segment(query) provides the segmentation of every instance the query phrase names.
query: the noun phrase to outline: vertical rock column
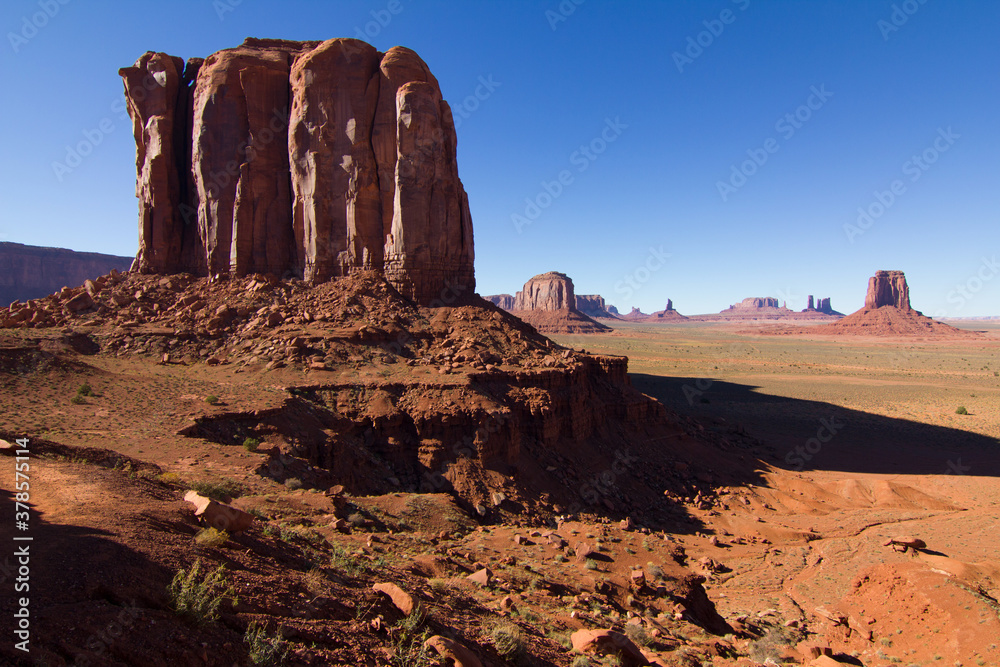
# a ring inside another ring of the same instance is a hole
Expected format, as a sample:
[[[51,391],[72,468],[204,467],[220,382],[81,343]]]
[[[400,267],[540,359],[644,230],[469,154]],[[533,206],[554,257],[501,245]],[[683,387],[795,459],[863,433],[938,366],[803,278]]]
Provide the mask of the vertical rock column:
[[[389,93],[398,81],[417,73],[428,80],[412,80],[397,87],[395,91],[395,137],[396,147],[392,220],[385,242],[385,273],[388,280],[403,294],[422,304],[444,301],[456,294],[471,294],[475,289],[472,227],[467,196],[458,177],[456,158],[456,136],[450,108],[442,99],[438,84],[415,52],[397,47],[389,50],[383,59],[381,69],[387,83],[381,87],[379,114],[375,126],[380,127]]]
[[[358,40],[332,39],[299,56],[291,68],[292,103],[289,124],[288,149],[294,195],[293,224],[295,243],[299,253],[297,269],[307,280],[319,281],[347,274],[353,269],[382,269],[382,247],[383,230],[378,176],[371,135],[379,91],[376,75],[380,54],[372,46]]]
[[[140,272],[168,273],[180,262],[183,239],[183,220],[178,209],[181,187],[178,170],[178,156],[175,151],[175,133],[178,125],[183,126],[184,118],[177,115],[179,95],[183,87],[182,75],[184,66],[183,60],[163,53],[146,52],[133,66],[118,70],[124,81],[128,112],[132,121],[136,148],[136,195],[139,201],[139,248],[135,264]]]
[[[287,115],[289,55],[286,51],[242,48],[221,51],[209,57],[201,67],[195,84],[192,127],[192,169],[198,208],[198,223],[208,273],[269,271],[280,275],[287,267],[290,247],[291,211],[287,177],[287,143],[283,118]],[[269,131],[274,118],[282,119],[275,123],[276,130]]]

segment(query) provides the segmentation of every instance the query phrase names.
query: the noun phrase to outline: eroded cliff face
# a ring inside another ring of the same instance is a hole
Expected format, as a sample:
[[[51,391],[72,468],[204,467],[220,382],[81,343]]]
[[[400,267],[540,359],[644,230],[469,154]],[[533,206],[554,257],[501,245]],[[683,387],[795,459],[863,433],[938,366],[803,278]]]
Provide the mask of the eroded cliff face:
[[[572,281],[567,275],[557,272],[549,272],[532,277],[515,296],[513,310],[518,311],[525,311],[542,310],[546,311],[569,310],[576,310],[576,300]]]
[[[0,241],[0,303],[4,306],[13,302],[40,298],[58,292],[64,287],[77,287],[89,279],[95,279],[114,270],[127,270],[132,262],[131,258],[94,253],[75,252],[67,249],[32,246]]]
[[[121,69],[137,148],[137,196],[139,200],[139,248],[136,268],[145,273],[189,272],[198,275],[270,273],[320,282],[362,270],[382,271],[398,291],[424,305],[449,294],[475,292],[473,235],[468,200],[457,171],[455,130],[451,112],[426,64],[411,50],[396,46],[384,54],[358,39],[333,39],[321,42],[248,39],[240,46],[186,62],[163,53],[146,53],[131,67]]]

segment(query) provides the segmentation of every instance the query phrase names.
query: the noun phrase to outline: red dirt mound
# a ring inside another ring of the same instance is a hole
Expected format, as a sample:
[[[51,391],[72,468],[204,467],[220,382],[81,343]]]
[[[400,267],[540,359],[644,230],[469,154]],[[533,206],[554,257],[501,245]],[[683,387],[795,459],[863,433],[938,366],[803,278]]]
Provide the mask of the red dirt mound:
[[[545,333],[576,334],[585,333],[603,333],[611,331],[611,328],[590,318],[577,310],[562,309],[551,311],[544,310],[522,311],[511,311],[515,316],[531,325],[540,332]]]
[[[895,335],[916,335],[942,337],[974,337],[980,335],[976,332],[962,330],[934,320],[915,310],[906,310],[893,306],[884,306],[879,308],[863,308],[834,323],[815,327],[809,330],[813,333],[820,334],[888,336]]]

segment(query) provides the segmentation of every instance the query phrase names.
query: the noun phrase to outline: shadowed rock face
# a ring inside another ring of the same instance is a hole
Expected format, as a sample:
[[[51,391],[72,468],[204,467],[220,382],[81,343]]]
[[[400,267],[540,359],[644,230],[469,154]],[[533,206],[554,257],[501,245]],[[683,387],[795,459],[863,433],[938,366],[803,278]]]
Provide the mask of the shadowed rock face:
[[[359,270],[381,270],[397,290],[420,303],[429,304],[445,295],[474,293],[472,225],[467,196],[457,174],[455,131],[451,112],[426,64],[411,50],[396,46],[384,54],[358,39],[333,39],[322,42],[247,39],[241,46],[188,62],[162,53],[146,53],[131,67],[121,69],[137,148],[137,193],[140,211],[138,269],[146,273],[190,272],[198,275],[268,273],[324,281]]]
[[[870,279],[865,300],[865,308],[872,309],[888,306],[892,306],[904,310],[911,310],[909,292],[904,273],[900,271],[888,271],[880,270]]]
[[[491,302],[500,308],[508,311],[513,310],[514,300],[514,296],[507,294],[501,294],[499,295],[492,295],[484,297],[486,300]]]
[[[523,290],[516,293],[514,301],[514,310],[519,311],[542,310],[576,310],[576,302],[572,280],[567,275],[557,272],[549,272],[535,276],[525,283]]]

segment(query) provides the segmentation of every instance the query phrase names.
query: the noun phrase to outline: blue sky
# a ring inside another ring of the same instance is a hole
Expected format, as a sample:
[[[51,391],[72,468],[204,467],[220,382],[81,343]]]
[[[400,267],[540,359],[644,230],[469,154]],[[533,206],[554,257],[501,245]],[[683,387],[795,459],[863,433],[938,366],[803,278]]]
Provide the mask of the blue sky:
[[[459,166],[473,212],[480,293],[514,292],[533,274],[556,269],[570,274],[579,293],[599,293],[621,309],[661,310],[669,297],[682,313],[716,312],[748,296],[776,296],[802,309],[807,294],[832,297],[834,308],[849,313],[862,305],[867,278],[877,269],[902,269],[908,275],[914,307],[938,316],[1000,315],[1000,100],[1000,3],[955,0],[620,2],[593,0],[510,2],[391,0],[321,2],[245,0],[191,0],[168,3],[67,0],[8,0],[0,11],[3,91],[0,240],[128,255],[135,253],[134,148],[117,71],[149,49],[187,58],[238,45],[247,36],[310,39],[363,36],[378,49],[408,45],[427,61],[459,119]],[[67,161],[67,147],[92,147],[87,156]]]

